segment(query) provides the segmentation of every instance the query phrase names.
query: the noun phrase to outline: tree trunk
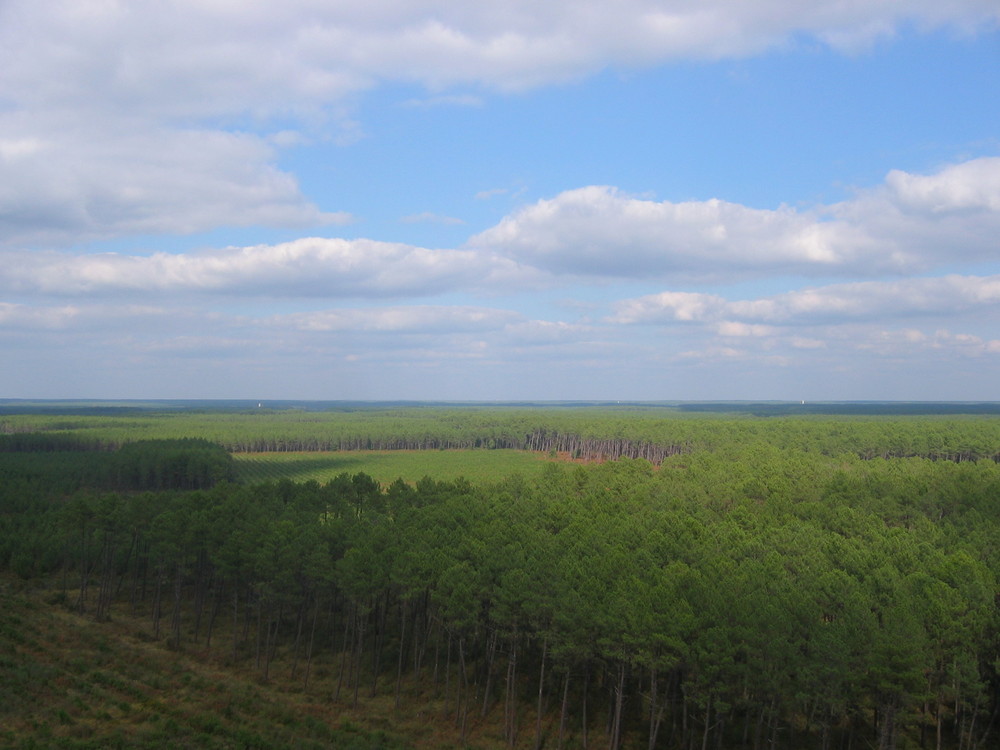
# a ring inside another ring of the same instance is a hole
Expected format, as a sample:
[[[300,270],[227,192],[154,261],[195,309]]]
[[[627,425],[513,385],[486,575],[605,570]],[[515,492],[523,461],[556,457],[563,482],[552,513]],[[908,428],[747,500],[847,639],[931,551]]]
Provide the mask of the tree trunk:
[[[613,719],[609,744],[610,750],[619,750],[622,731],[622,715],[624,699],[624,693],[626,670],[626,665],[620,662],[617,667],[617,681],[614,690],[614,704]]]
[[[649,719],[650,725],[648,743],[648,750],[654,750],[661,725],[665,706],[660,704],[658,689],[658,678],[656,666],[650,667],[650,702]]]
[[[312,621],[310,635],[307,647],[306,660],[306,664],[304,672],[303,685],[305,689],[308,685],[311,670],[311,664],[313,655],[315,639],[315,635],[317,627],[319,604],[319,597],[318,593],[314,595],[314,601]]]
[[[255,668],[260,669],[261,663],[262,643],[262,605],[263,607],[262,597],[258,594],[256,602],[256,632],[255,655]]]
[[[207,587],[208,567],[205,550],[202,549],[198,551],[196,570],[196,577],[194,611],[195,618],[194,627],[194,642],[197,643],[200,638],[200,630]]]
[[[221,607],[221,603],[224,587],[218,584],[213,586],[214,592],[212,609],[209,618],[206,636],[206,648],[210,648],[215,625],[218,613]]]
[[[765,722],[765,718],[768,714],[768,707],[762,702],[760,713],[757,720],[754,737],[754,742],[753,744],[754,750],[760,750]]]
[[[487,652],[486,675],[484,694],[481,712],[481,717],[485,718],[487,714],[492,686],[493,668],[498,637],[498,633],[496,629],[490,627],[487,637]]]
[[[234,582],[233,587],[233,610],[232,633],[232,656],[233,662],[235,665],[238,655],[239,629],[238,625],[239,621],[238,604],[238,594],[239,588],[238,584]]]
[[[446,704],[450,695],[450,670],[451,658],[452,636],[450,629],[449,628],[448,633],[446,653],[445,675],[444,696]]]
[[[459,695],[457,703],[457,719],[461,727],[461,743],[464,747],[466,741],[467,714],[468,706],[468,684],[466,662],[464,652],[464,637],[459,637],[459,658],[460,672]],[[465,699],[463,704],[463,695]]]
[[[357,652],[355,662],[355,667],[353,705],[353,709],[357,710],[360,683],[361,679],[360,670],[363,659],[364,640],[367,622],[367,618],[358,616],[357,635],[356,641],[357,647]]]
[[[879,742],[878,746],[879,750],[895,750],[896,744],[896,728],[895,724],[896,714],[895,698],[886,702],[882,708],[879,725]]]
[[[422,656],[426,648],[429,631],[429,622],[427,610],[427,595],[425,591],[421,598],[420,605],[413,608],[413,633],[412,637],[413,647],[413,678],[419,683],[419,678]]]
[[[372,663],[372,679],[370,697],[372,698],[376,697],[377,683],[381,666],[382,651],[384,647],[388,605],[388,594],[384,593],[378,597],[376,604],[376,628],[374,648]]]
[[[439,623],[436,630],[434,653],[434,665],[432,683],[436,690],[439,683],[439,660],[441,636],[441,627]]]
[[[264,670],[263,678],[266,683],[269,679],[269,672],[270,664],[276,652],[280,626],[284,611],[282,604],[279,604],[276,615],[272,617],[269,612],[266,634]]]
[[[567,669],[564,678],[563,692],[561,705],[559,731],[557,749],[562,750],[564,741],[567,715],[570,675],[569,669]]]
[[[130,590],[130,614],[134,617],[137,612],[137,607],[139,599],[139,585],[140,573],[145,570],[145,556],[140,555],[137,548],[135,564],[132,568],[132,580]]]
[[[101,570],[97,609],[94,616],[99,622],[107,619],[111,601],[114,575],[113,564],[114,552],[113,535],[108,531],[104,531],[101,553]]]
[[[400,704],[400,691],[404,658],[407,614],[407,605],[405,601],[400,603],[400,629],[396,679],[394,691],[394,708],[398,711]]]
[[[517,707],[516,700],[516,679],[517,645],[516,640],[512,637],[511,648],[509,655],[505,691],[505,735],[508,747],[513,748],[516,741],[516,713]]]
[[[702,744],[701,746],[702,750],[707,750],[710,730],[711,706],[711,695],[709,695],[706,704]]]
[[[536,716],[536,729],[534,750],[540,750],[542,741],[542,725],[543,707],[544,685],[545,672],[547,649],[547,638],[543,642],[539,680]]]
[[[681,727],[681,747],[689,743],[688,700],[686,685],[682,682],[680,687],[682,696]],[[693,738],[689,741],[693,745]]]
[[[154,635],[154,639],[158,639],[160,635],[161,602],[162,582],[162,566],[157,564],[157,573],[154,598],[153,611]]]
[[[296,634],[293,646],[293,658],[291,672],[291,678],[294,679],[296,675],[300,656],[300,651],[303,629],[307,614],[308,607],[312,592],[307,592],[298,609],[296,620]]]
[[[80,589],[77,604],[77,609],[82,614],[85,610],[90,571],[90,567],[88,557],[88,551],[86,522],[85,521],[81,531],[81,552],[80,575]]]
[[[341,661],[334,701],[339,701],[340,693],[343,685],[349,650],[353,654],[353,640],[349,643],[348,641],[349,637],[353,638],[353,612],[354,606],[352,605],[350,614],[344,618],[344,632],[341,653]]]
[[[174,648],[179,649],[181,644],[181,612],[182,576],[182,564],[178,562],[175,569],[174,592],[174,599],[171,620],[171,639]]]

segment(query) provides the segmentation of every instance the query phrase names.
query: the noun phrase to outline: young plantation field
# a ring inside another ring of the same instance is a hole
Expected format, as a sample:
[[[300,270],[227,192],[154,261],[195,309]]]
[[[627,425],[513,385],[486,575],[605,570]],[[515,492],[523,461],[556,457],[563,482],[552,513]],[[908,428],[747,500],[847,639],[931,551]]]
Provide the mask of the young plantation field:
[[[400,450],[388,451],[246,453],[234,454],[237,481],[248,483],[273,482],[285,479],[295,482],[315,481],[323,485],[343,473],[364,473],[386,486],[399,478],[410,485],[427,476],[447,481],[463,478],[473,482],[496,481],[513,473],[530,477],[539,474],[547,463],[556,458],[550,455],[516,450],[447,450],[425,451]]]

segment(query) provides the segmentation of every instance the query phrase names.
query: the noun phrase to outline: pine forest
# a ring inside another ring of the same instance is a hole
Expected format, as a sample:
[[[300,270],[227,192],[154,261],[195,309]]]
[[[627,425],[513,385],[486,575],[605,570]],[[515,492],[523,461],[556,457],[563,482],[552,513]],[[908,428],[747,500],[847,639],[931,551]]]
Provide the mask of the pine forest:
[[[630,750],[1000,748],[1000,414],[990,408],[761,405],[400,405],[309,408],[1,403],[0,422],[0,747],[343,747]]]

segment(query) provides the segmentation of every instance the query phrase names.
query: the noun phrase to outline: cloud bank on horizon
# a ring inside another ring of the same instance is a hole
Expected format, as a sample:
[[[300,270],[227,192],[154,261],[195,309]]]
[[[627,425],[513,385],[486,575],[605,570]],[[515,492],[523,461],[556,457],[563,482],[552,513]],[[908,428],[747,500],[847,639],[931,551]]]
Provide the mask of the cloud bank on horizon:
[[[599,399],[1000,399],[1000,7],[986,0],[845,2],[670,2],[646,0],[471,4],[452,0],[339,2],[9,0],[0,6],[0,336],[0,396],[32,398]]]

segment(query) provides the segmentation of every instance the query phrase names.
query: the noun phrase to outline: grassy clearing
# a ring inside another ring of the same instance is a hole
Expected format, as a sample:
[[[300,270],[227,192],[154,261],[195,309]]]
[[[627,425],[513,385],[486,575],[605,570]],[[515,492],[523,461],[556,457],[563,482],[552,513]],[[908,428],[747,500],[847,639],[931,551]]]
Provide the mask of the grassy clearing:
[[[320,750],[440,750],[463,747],[467,750],[496,750],[507,747],[502,730],[502,701],[494,701],[486,718],[470,712],[465,743],[460,742],[455,701],[457,682],[452,664],[450,681],[446,681],[443,654],[440,679],[429,683],[430,665],[422,683],[404,677],[397,708],[393,680],[381,679],[377,695],[370,694],[368,674],[356,707],[350,689],[336,699],[341,655],[327,652],[315,658],[308,686],[303,685],[301,661],[295,678],[290,650],[279,648],[266,682],[253,666],[253,655],[242,653],[234,664],[226,646],[205,647],[189,641],[178,650],[152,635],[148,617],[132,617],[123,603],[114,606],[109,620],[100,622],[72,610],[59,590],[35,589],[28,583],[3,576],[0,580],[0,748],[60,748],[75,750],[115,748],[222,748]],[[558,729],[558,714],[549,713],[543,718],[546,736],[553,739]],[[522,718],[525,727],[534,726],[534,717],[526,709]],[[531,732],[525,729],[519,748],[531,743]],[[220,628],[218,643],[224,645],[230,636]]]
[[[322,693],[322,684],[308,694],[278,679],[265,683],[195,650],[177,652],[150,638],[138,620],[122,615],[102,624],[70,612],[59,601],[59,595],[15,591],[9,581],[0,580],[0,747],[21,748],[304,748],[402,748],[412,746],[381,727],[377,711],[369,717],[331,703]]]
[[[414,483],[427,475],[439,480],[452,480],[463,477],[473,482],[487,482],[501,479],[516,473],[531,477],[542,470],[550,457],[527,451],[495,450],[300,452],[234,453],[238,481],[251,483],[287,479],[298,482],[314,480],[322,484],[345,472],[350,474],[365,473],[385,485],[399,478],[408,483]]]

